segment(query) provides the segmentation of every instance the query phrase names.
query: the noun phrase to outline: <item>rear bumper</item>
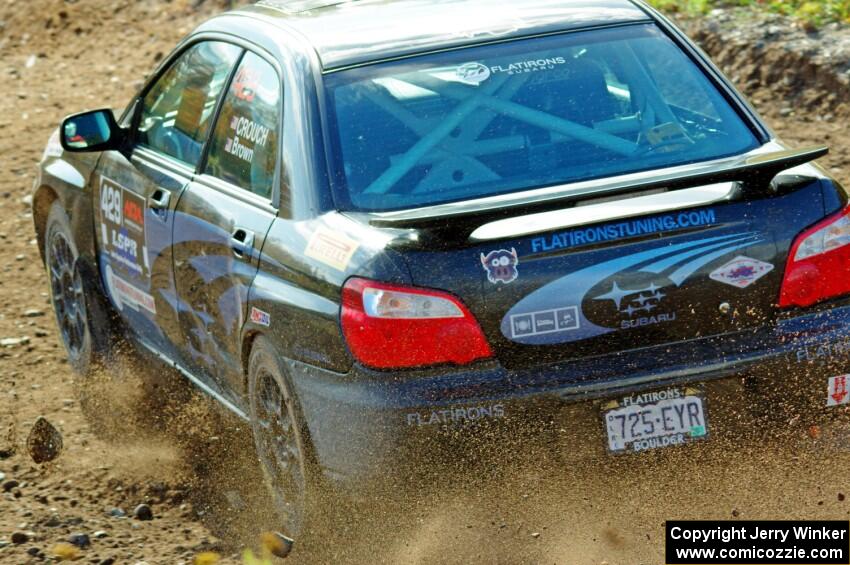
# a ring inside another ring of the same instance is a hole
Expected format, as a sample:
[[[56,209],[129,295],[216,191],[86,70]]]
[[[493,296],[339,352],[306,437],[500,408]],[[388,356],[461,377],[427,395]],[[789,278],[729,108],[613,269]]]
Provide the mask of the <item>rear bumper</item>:
[[[319,462],[327,477],[347,490],[356,489],[376,479],[395,476],[428,457],[425,452],[440,452],[473,436],[480,443],[482,428],[508,430],[508,435],[521,444],[522,430],[534,430],[536,425],[570,426],[562,420],[569,407],[581,403],[591,406],[597,401],[676,385],[706,383],[726,378],[756,376],[792,383],[795,391],[812,397],[816,403],[825,404],[828,377],[850,372],[850,307],[841,307],[778,321],[772,328],[715,339],[692,340],[671,346],[646,348],[623,354],[599,357],[520,371],[509,371],[494,361],[461,370],[454,369],[418,374],[373,372],[359,367],[344,375],[291,361],[287,362]]]

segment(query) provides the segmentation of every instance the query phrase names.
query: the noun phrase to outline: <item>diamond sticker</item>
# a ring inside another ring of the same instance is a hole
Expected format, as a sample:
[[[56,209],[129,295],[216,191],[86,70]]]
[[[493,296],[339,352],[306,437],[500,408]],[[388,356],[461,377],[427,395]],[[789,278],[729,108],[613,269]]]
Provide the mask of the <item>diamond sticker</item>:
[[[746,288],[774,269],[774,265],[744,256],[739,256],[712,272],[709,276],[713,280],[740,288]]]

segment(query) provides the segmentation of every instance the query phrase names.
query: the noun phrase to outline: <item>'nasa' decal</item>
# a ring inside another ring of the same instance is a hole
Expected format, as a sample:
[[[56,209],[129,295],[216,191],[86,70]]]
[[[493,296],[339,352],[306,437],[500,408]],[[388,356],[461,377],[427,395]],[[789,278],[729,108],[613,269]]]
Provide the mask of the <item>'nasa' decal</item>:
[[[250,317],[252,322],[266,327],[270,326],[270,314],[255,307],[251,307]]]

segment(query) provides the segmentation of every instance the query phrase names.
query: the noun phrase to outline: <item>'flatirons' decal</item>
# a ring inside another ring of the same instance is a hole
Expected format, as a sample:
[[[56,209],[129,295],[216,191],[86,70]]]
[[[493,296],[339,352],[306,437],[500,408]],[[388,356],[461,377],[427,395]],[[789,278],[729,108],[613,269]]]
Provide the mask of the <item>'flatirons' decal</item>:
[[[542,287],[518,302],[506,315],[501,324],[502,334],[516,342],[533,345],[541,345],[574,342],[599,336],[619,330],[669,323],[677,320],[677,313],[668,299],[686,280],[701,268],[733,252],[763,242],[757,233],[742,233],[701,239],[638,252],[593,265],[569,274]]]

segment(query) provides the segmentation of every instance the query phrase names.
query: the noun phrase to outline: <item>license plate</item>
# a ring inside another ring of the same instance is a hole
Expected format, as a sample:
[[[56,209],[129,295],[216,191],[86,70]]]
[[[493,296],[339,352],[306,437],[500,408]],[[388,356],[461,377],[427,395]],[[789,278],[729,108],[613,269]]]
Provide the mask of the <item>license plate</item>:
[[[620,453],[628,451],[637,452],[687,443],[708,438],[708,426],[704,398],[701,391],[691,388],[676,388],[634,395],[606,404],[602,412],[607,431],[609,452]]]

